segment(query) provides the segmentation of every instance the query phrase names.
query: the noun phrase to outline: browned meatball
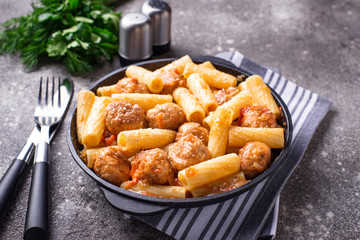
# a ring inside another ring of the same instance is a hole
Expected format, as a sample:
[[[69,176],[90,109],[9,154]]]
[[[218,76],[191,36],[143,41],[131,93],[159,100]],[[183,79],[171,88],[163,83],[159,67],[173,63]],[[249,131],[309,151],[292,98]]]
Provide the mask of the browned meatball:
[[[242,108],[241,111],[241,116],[240,116],[238,121],[238,125],[244,127],[265,128],[275,128],[279,127],[279,126],[276,121],[276,116],[267,108],[259,105],[255,105],[253,106],[247,106]]]
[[[137,79],[133,78],[123,77],[125,78],[120,79],[116,85],[115,92],[118,93],[149,93],[149,91],[147,87],[144,83],[138,81]]]
[[[186,168],[196,164],[210,159],[211,155],[207,147],[203,144],[204,143],[192,134],[188,134],[180,139],[179,141],[171,145],[167,148],[168,158],[171,165],[174,171],[180,171]]]
[[[184,112],[181,107],[174,103],[167,103],[163,104],[159,104],[157,105],[153,108],[149,110],[148,111],[146,115],[146,119],[150,128],[154,128],[167,129],[175,130],[182,124],[186,121],[186,117]]]
[[[198,138],[206,145],[208,144],[209,137],[209,133],[207,129],[203,127],[198,123],[192,122],[186,122],[180,126],[176,135],[176,141],[180,140],[180,138],[185,136],[189,134],[191,134]]]
[[[171,167],[168,161],[165,151],[158,148],[149,150],[143,151],[135,155],[135,157],[131,163],[131,176],[133,180],[137,181],[138,180],[150,184],[168,184],[173,185],[174,181],[174,175],[172,171]]]
[[[111,183],[119,187],[121,183],[130,179],[130,163],[126,160],[126,156],[122,152],[122,151],[113,147],[109,147],[103,148],[95,155],[94,171],[98,176]]]
[[[237,94],[239,93],[239,89],[235,87],[230,87],[226,89],[222,89],[214,92],[215,97],[219,105],[221,105],[227,102],[228,101]]]
[[[112,133],[116,135],[120,132],[125,130],[129,130],[138,129],[145,127],[146,119],[144,110],[137,104],[133,105],[126,101],[117,101],[109,104],[108,105],[105,110],[105,123],[108,130]]]
[[[166,94],[172,94],[172,93],[176,88],[181,87],[185,87],[186,85],[186,79],[182,77],[182,76],[178,71],[176,68],[174,69],[161,71],[159,76],[160,78],[163,82],[164,86],[161,92],[159,93]]]
[[[244,174],[247,179],[251,179],[255,177],[265,170],[270,166],[271,162],[271,151],[269,147],[265,143],[257,142],[248,142],[244,147],[240,149],[239,153],[240,161],[241,167],[240,165],[240,170],[244,172]]]

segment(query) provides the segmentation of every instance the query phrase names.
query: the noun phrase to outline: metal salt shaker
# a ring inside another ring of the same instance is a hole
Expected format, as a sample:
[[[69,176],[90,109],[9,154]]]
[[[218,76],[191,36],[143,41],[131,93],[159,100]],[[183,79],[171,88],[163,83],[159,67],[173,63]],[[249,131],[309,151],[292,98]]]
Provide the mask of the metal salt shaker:
[[[171,8],[167,2],[160,0],[147,0],[142,6],[140,11],[151,19],[152,24],[153,38],[153,50],[154,54],[160,54],[164,53],[169,50],[170,46],[171,38]]]
[[[130,13],[123,16],[120,21],[119,40],[119,52],[121,65],[125,66],[131,64],[141,61],[145,60],[150,59],[153,53],[152,46],[153,38],[152,34],[152,30],[151,19],[145,15],[141,13]]]

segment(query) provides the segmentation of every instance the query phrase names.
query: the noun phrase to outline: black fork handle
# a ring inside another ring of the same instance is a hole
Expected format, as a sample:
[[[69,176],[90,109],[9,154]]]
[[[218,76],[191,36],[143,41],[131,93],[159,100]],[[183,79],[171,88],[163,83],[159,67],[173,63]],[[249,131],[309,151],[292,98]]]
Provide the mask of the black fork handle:
[[[26,218],[24,236],[24,240],[28,240],[37,239],[37,240],[48,239],[48,186],[49,164],[49,144],[45,142],[40,142],[37,146],[34,164],[33,167],[32,179],[31,184],[29,196],[28,206]]]
[[[7,204],[10,198],[23,175],[28,165],[34,154],[35,146],[33,143],[27,142],[23,147],[18,156],[14,159],[12,163],[0,181],[0,215],[1,215]]]

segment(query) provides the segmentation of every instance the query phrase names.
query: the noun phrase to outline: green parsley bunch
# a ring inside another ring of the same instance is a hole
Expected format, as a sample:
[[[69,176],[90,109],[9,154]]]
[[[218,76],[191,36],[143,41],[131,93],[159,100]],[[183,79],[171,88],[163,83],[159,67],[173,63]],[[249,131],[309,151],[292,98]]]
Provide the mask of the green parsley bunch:
[[[118,44],[119,24],[121,13],[116,13],[104,1],[98,0],[41,0],[38,4],[32,3],[33,12],[29,15],[11,19],[3,23],[0,28],[0,54],[12,54],[19,52],[23,63],[27,69],[31,69],[35,66],[39,64],[39,58],[46,57],[54,58],[62,62],[70,73],[80,75],[91,72],[93,69],[92,65],[105,59],[112,62],[113,57],[118,51]]]

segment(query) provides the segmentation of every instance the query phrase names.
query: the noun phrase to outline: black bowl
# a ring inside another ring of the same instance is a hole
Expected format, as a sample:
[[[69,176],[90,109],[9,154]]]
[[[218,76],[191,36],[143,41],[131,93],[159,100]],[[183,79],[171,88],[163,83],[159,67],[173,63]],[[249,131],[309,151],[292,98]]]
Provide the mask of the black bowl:
[[[214,195],[196,198],[180,199],[174,199],[153,197],[139,194],[125,190],[106,181],[98,176],[90,169],[87,166],[80,157],[80,151],[84,148],[78,143],[76,128],[76,106],[72,109],[67,128],[67,135],[68,145],[71,153],[76,162],[92,179],[98,183],[103,191],[106,198],[114,207],[124,212],[136,215],[147,215],[152,214],[166,210],[170,208],[197,207],[221,202],[240,195],[252,188],[274,172],[281,162],[285,161],[288,153],[292,134],[292,126],[291,117],[287,107],[279,95],[270,88],[277,104],[281,107],[283,116],[281,120],[285,129],[285,148],[276,152],[277,156],[269,168],[251,181],[242,186],[230,191]],[[241,74],[248,75],[241,71],[228,62],[213,58],[199,57],[201,58],[192,58],[195,63],[200,63],[210,59],[215,67],[219,70],[236,76]],[[97,88],[104,86],[115,84],[120,79],[125,76],[126,66],[109,74],[94,83],[89,89],[95,93]],[[150,70],[155,70],[171,62],[176,59],[157,59],[136,64]]]

